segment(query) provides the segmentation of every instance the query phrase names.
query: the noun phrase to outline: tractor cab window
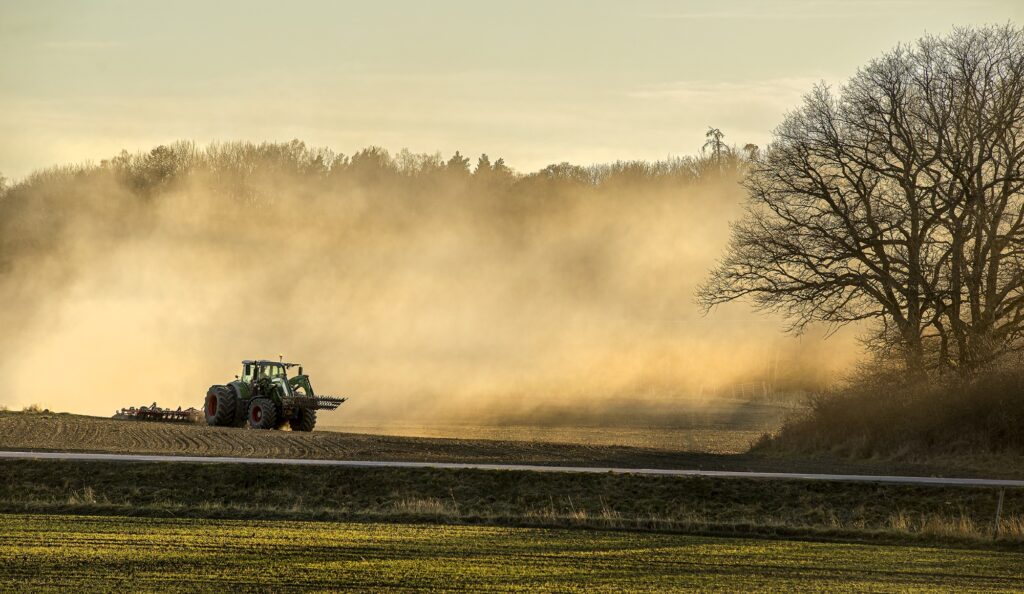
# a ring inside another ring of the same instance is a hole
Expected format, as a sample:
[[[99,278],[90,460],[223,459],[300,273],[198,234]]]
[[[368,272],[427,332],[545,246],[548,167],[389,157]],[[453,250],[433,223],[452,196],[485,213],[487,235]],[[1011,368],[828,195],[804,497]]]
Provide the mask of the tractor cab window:
[[[248,380],[252,380],[253,366],[250,364],[245,364],[243,367],[243,379]]]
[[[271,378],[276,377],[283,375],[283,368],[279,366],[275,365],[267,365],[262,367],[262,374],[267,377]]]

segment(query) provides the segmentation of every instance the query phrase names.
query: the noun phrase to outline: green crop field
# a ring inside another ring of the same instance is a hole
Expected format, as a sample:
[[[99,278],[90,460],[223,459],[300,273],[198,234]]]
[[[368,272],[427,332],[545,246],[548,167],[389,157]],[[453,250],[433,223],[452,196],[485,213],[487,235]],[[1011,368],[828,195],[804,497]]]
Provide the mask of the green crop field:
[[[718,538],[646,533],[468,526],[133,518],[121,517],[0,515],[0,589],[7,591],[90,591],[145,590],[182,591],[239,589],[263,591],[304,590],[385,590],[423,588],[442,590],[603,591],[691,589],[742,591],[762,590],[781,591],[836,589],[855,591],[934,590],[1012,591],[1024,585],[1024,552]]]

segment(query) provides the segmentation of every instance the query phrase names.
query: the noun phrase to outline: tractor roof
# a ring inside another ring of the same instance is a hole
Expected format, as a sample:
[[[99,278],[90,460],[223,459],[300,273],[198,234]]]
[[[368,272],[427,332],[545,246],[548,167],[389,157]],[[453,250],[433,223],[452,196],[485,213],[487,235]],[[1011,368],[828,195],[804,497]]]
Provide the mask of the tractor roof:
[[[281,366],[287,368],[294,367],[300,365],[297,363],[292,363],[275,361],[267,360],[243,360],[242,363],[245,364],[271,365],[276,366]]]

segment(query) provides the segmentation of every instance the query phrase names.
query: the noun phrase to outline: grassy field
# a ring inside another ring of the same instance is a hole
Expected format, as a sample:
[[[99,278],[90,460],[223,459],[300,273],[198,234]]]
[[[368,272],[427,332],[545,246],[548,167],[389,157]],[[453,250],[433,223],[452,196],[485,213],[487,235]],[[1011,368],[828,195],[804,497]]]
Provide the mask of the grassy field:
[[[94,462],[9,460],[0,462],[0,512],[72,513],[251,519],[366,521],[408,521],[518,526],[579,527],[733,535],[795,536],[820,538],[991,545],[997,493],[991,489],[831,483],[633,475],[552,473],[511,471],[237,465],[227,464]],[[1005,497],[999,546],[1020,547],[1024,540],[1024,490],[1008,490]]]
[[[643,533],[467,526],[135,518],[123,517],[0,515],[0,584],[15,591],[115,591],[124,589],[174,591],[395,590],[417,588],[445,591],[657,591],[695,589],[727,591],[817,591],[833,589],[848,591],[1018,591],[1024,578],[1023,552],[719,538]]]

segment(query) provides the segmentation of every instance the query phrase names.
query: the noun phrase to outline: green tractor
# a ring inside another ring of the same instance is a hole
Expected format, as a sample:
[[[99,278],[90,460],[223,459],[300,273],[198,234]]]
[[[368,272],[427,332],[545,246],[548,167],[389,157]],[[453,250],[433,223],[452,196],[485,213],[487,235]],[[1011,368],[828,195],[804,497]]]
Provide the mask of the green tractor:
[[[226,385],[211,385],[206,397],[204,411],[207,424],[213,426],[242,427],[246,425],[254,429],[282,429],[287,425],[294,431],[312,431],[316,423],[316,410],[334,410],[348,399],[325,396],[317,396],[314,392],[308,376],[298,364],[263,360],[247,360],[242,362],[242,375]],[[289,379],[287,371],[298,366],[298,373]]]

